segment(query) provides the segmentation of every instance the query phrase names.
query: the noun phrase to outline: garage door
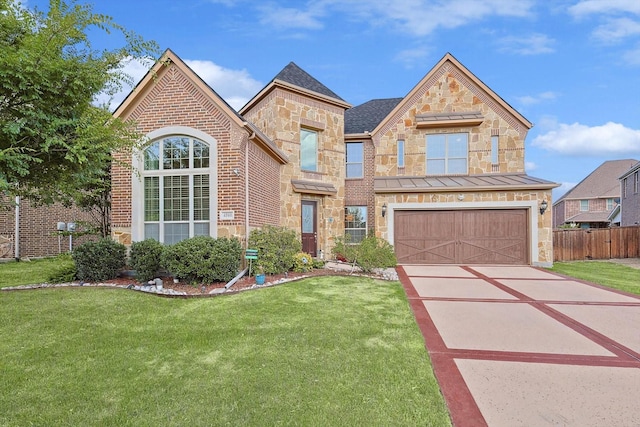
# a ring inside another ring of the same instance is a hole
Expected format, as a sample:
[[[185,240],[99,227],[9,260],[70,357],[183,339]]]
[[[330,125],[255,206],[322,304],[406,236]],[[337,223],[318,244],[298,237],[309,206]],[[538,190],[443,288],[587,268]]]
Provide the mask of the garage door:
[[[394,246],[399,263],[430,264],[506,264],[525,265],[529,264],[528,241],[528,212],[525,208],[513,210],[469,210],[447,211],[394,211]]]

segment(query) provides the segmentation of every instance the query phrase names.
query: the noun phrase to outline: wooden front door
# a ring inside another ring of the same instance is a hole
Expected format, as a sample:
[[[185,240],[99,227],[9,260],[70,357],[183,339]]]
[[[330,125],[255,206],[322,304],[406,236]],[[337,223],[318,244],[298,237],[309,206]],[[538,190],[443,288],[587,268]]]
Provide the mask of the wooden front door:
[[[301,232],[302,238],[302,248],[303,252],[307,253],[314,257],[317,256],[316,250],[317,246],[317,202],[304,200],[302,202],[302,228]]]

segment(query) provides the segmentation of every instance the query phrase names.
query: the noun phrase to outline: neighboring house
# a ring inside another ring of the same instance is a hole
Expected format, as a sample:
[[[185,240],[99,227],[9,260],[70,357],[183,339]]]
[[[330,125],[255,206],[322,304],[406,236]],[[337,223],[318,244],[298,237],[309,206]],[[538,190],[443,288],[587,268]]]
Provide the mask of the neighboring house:
[[[404,98],[378,99],[353,107],[294,63],[289,64],[237,113],[169,49],[114,113],[119,118],[135,120],[146,139],[134,153],[118,153],[118,158],[134,164],[134,171],[115,165],[113,172],[113,237],[126,244],[151,237],[168,244],[196,235],[236,237],[245,242],[251,229],[268,224],[285,226],[299,233],[304,250],[315,256],[329,255],[336,237],[348,235],[357,242],[370,231],[393,244],[400,263],[552,265],[551,213],[540,214],[542,202],[551,204],[551,191],[557,184],[524,173],[524,141],[531,124],[448,53]]]
[[[22,199],[17,210],[14,200],[2,199],[0,203],[0,259],[5,258],[9,259],[30,257],[35,258],[51,256],[70,251],[70,245],[74,247],[92,238],[91,236],[71,237],[58,231],[58,221],[65,224],[76,223],[79,228],[81,222],[93,222],[90,214],[76,207],[66,207],[60,204],[45,206],[35,205],[30,201]]]
[[[630,169],[619,178],[620,180],[621,201],[620,206],[620,226],[630,226],[640,224],[640,162],[638,162]]]
[[[606,161],[553,204],[553,228],[564,226],[583,228],[604,228],[616,224],[616,208],[620,201],[621,193],[619,177],[637,163],[636,159]]]

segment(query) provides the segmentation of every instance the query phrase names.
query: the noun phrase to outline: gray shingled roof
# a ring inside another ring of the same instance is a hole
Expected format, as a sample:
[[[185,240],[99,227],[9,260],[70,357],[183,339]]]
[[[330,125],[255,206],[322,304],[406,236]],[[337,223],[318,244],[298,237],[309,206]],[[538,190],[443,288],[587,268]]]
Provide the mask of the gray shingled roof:
[[[344,102],[344,100],[293,62],[291,62],[275,76],[274,80],[280,80],[300,87]]]
[[[345,111],[345,134],[355,134],[373,131],[383,119],[387,117],[390,112],[404,99],[402,98],[390,98],[388,99],[374,99],[358,106],[353,107]]]
[[[611,198],[620,197],[620,184],[618,178],[635,165],[639,161],[632,159],[626,159],[622,160],[614,160],[606,161],[553,204],[556,204],[562,200],[574,199]]]

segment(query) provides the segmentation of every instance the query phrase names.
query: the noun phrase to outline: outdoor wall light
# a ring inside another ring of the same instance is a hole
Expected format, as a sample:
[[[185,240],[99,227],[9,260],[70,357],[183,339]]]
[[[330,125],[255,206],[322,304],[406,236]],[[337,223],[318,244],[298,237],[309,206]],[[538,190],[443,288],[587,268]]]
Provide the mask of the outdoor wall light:
[[[386,216],[387,208],[387,206],[385,202],[382,207],[381,213],[383,218]]]
[[[548,204],[546,200],[543,200],[540,206],[539,211],[540,209],[540,214],[543,215],[547,209],[548,208]]]

